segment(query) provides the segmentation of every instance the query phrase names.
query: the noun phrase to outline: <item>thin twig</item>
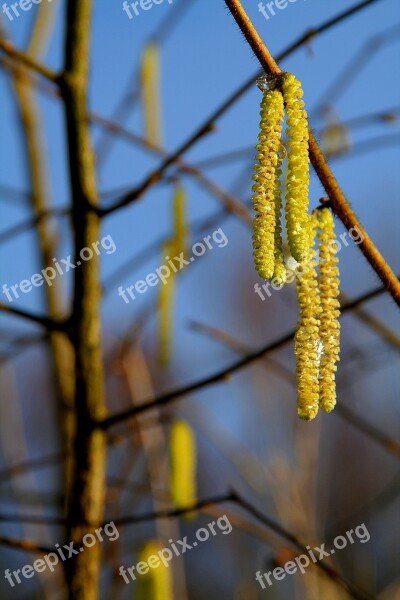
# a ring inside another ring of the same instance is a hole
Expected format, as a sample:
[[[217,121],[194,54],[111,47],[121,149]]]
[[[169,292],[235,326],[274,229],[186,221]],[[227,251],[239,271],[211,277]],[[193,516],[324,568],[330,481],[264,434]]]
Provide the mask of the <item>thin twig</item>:
[[[0,303],[0,310],[25,319],[40,325],[50,331],[67,331],[68,326],[67,321],[57,321],[45,316],[34,314],[24,310],[4,304],[5,303]]]
[[[7,56],[41,75],[53,83],[59,84],[59,73],[50,69],[44,65],[33,59],[27,54],[19,50],[10,42],[0,37],[0,48]]]

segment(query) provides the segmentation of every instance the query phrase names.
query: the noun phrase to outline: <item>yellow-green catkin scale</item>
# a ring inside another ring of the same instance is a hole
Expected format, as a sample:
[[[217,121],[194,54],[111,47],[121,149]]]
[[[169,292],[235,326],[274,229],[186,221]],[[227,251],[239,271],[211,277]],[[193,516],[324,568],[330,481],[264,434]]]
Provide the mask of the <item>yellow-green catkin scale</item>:
[[[339,292],[339,274],[337,252],[337,246],[335,242],[334,221],[333,215],[327,207],[318,211],[319,231],[318,235],[319,241],[320,269],[320,291],[321,313],[320,335],[322,343],[322,354],[320,368],[320,408],[328,413],[336,406],[336,388],[335,375],[337,368],[336,364],[339,360],[340,346],[340,328],[339,317],[340,313]]]
[[[308,251],[305,259],[299,268],[296,284],[300,316],[295,335],[295,349],[298,392],[297,409],[299,417],[305,420],[311,420],[317,415],[319,407],[319,369],[322,346],[319,333],[320,327],[320,300],[314,247],[314,241],[316,226],[316,217],[309,215],[309,223],[307,227]]]
[[[308,231],[309,179],[309,156],[308,143],[309,139],[307,114],[304,108],[304,103],[301,99],[303,95],[300,82],[291,73],[285,73],[282,78],[282,90],[286,108],[288,126],[286,132],[289,138],[288,167],[286,191],[286,221],[288,242],[291,253],[297,262],[301,262],[306,258],[309,245]]]
[[[173,309],[175,294],[175,272],[171,270],[170,274],[165,284],[163,282],[160,287],[159,298],[159,362],[163,367],[167,367],[171,359],[173,322]],[[170,240],[163,245],[163,252],[162,257],[164,261],[166,256],[170,257],[174,255],[175,248],[175,244],[174,240]]]
[[[158,44],[154,42],[150,42],[145,48],[143,53],[141,67],[141,92],[144,115],[145,133],[147,140],[155,145],[160,146],[162,142],[161,127],[160,85],[160,50]]]
[[[275,254],[274,250],[275,244],[276,215],[275,208],[277,169],[283,118],[284,114],[283,99],[281,92],[277,90],[270,90],[263,93],[260,112],[261,118],[260,125],[259,142],[256,147],[257,151],[256,158],[258,162],[254,167],[255,173],[253,177],[255,182],[253,186],[253,200],[256,213],[253,223],[253,252],[256,270],[263,279],[271,279],[274,273]]]
[[[147,573],[137,578],[134,600],[173,600],[173,592],[172,569],[165,566],[162,562],[158,561],[158,566],[155,568],[150,568]],[[141,550],[139,554],[139,562],[143,561],[147,563],[148,559],[153,556],[158,557],[158,552],[162,551],[163,547],[160,542],[153,540],[146,543]]]
[[[171,481],[171,496],[176,508],[185,508],[196,503],[197,495],[197,488],[196,467],[197,457],[195,436],[189,424],[183,420],[177,420],[172,424],[170,434],[170,459]],[[195,512],[185,513],[186,518],[193,519],[195,516]]]
[[[278,154],[278,162],[277,162],[274,194],[275,206],[275,221],[274,244],[274,270],[272,279],[275,280],[275,284],[282,286],[286,283],[286,269],[283,252],[282,231],[281,222],[282,200],[281,180],[282,170],[282,161],[286,153],[284,146],[281,144]]]

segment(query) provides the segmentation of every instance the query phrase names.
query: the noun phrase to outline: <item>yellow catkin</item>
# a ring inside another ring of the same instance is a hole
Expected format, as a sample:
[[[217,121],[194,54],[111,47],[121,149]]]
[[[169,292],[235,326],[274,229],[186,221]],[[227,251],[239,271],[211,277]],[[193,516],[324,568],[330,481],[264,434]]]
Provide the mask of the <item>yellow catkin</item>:
[[[320,302],[314,246],[314,240],[316,225],[316,217],[310,216],[307,228],[308,250],[306,258],[299,267],[296,284],[300,315],[295,336],[295,348],[298,394],[297,412],[300,417],[305,420],[311,420],[317,415],[319,406],[319,369],[322,346],[319,334],[320,324]]]
[[[141,69],[141,92],[144,115],[145,129],[146,139],[157,146],[162,144],[161,126],[160,85],[160,50],[158,44],[154,42],[150,42],[145,48],[142,58]]]
[[[260,112],[261,118],[260,125],[259,142],[256,147],[257,151],[256,158],[258,162],[254,168],[253,202],[256,213],[253,223],[253,252],[256,270],[262,278],[269,279],[273,276],[275,259],[274,255],[276,219],[275,205],[278,156],[279,151],[284,111],[282,93],[277,90],[268,90],[263,95]]]
[[[167,367],[170,362],[171,356],[172,341],[173,321],[173,309],[175,293],[176,276],[175,272],[171,270],[168,278],[165,284],[160,283],[159,302],[159,362],[163,367]],[[163,251],[162,258],[174,256],[175,248],[175,240],[170,240],[163,245]]]
[[[173,600],[173,593],[172,570],[170,567],[166,567],[163,563],[158,560],[158,566],[149,569],[147,573],[137,578],[137,587],[134,595],[135,600]],[[155,540],[151,540],[145,544],[141,550],[139,556],[139,561],[145,561],[146,563],[151,556],[155,556],[159,559],[158,552],[162,551],[163,547],[161,543]]]
[[[196,468],[196,442],[194,434],[191,428],[187,422],[183,420],[177,420],[172,424],[170,434],[170,458],[171,480],[171,496],[176,508],[182,508],[187,507],[196,503],[197,493]],[[187,518],[191,519],[196,515],[192,512],[185,515]]]
[[[288,169],[286,191],[286,219],[288,242],[291,253],[297,262],[301,262],[306,258],[309,246],[309,242],[307,225],[308,221],[309,189],[309,159],[308,144],[309,138],[307,113],[304,107],[304,103],[301,99],[303,95],[300,82],[291,73],[285,73],[282,78],[282,89],[287,115],[287,127],[286,132],[289,137],[288,144],[289,148],[288,157]]]
[[[274,244],[274,268],[273,279],[276,285],[283,286],[286,281],[286,269],[283,252],[282,232],[281,221],[282,200],[281,189],[282,162],[286,153],[284,146],[281,144],[278,154],[278,160],[275,174],[276,174],[274,194],[275,206],[275,221]]]
[[[340,314],[339,291],[339,274],[337,252],[337,246],[335,242],[334,221],[333,215],[327,207],[318,212],[318,221],[320,230],[318,234],[319,242],[320,268],[320,290],[321,316],[320,335],[322,343],[322,352],[320,368],[320,408],[329,413],[336,406],[336,392],[335,373],[337,368],[336,364],[339,360],[340,344],[340,324],[338,318]]]
[[[175,251],[177,257],[181,253],[185,254],[187,250],[188,238],[189,234],[188,229],[186,213],[187,207],[187,194],[185,188],[180,181],[175,188],[173,205],[175,240]]]

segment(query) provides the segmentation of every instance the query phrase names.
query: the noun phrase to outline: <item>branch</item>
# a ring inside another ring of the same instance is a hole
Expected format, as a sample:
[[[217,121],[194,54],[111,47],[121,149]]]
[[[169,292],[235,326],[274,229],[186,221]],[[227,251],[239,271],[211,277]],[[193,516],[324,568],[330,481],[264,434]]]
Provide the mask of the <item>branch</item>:
[[[0,48],[7,56],[44,77],[53,83],[58,84],[60,83],[60,74],[52,70],[33,59],[27,54],[15,48],[12,43],[0,37]]]
[[[36,553],[45,555],[53,551],[54,551],[54,547],[48,547],[37,544],[29,540],[20,540],[12,538],[0,537],[0,545],[6,546],[26,552]]]
[[[115,205],[103,210],[99,209],[101,216],[107,216],[115,211],[128,205],[132,202],[138,200],[147,189],[159,181],[165,170],[179,158],[207,133],[213,129],[217,120],[232,106],[241,98],[244,93],[253,87],[256,79],[260,73],[258,71],[239,88],[219,107],[214,112],[174,154],[156,170],[152,172],[142,184],[130,192],[124,195],[117,201]],[[353,7],[341,13],[335,17],[314,28],[308,30],[296,40],[278,56],[278,60],[283,60],[312,39],[344,20],[378,0],[364,0]]]
[[[31,321],[35,323],[40,325],[48,330],[53,331],[61,331],[66,332],[68,328],[67,321],[57,321],[42,315],[37,315],[9,305],[0,302],[0,310]]]
[[[131,407],[97,422],[99,428],[106,429],[129,418],[153,408],[170,404],[180,398],[195,391],[225,380],[233,373],[251,364],[268,353],[280,348],[292,340],[295,334],[295,330],[288,334],[256,351],[248,354],[228,367],[206,378],[167,393],[155,399],[150,400],[140,405]],[[342,315],[364,302],[373,298],[384,292],[385,288],[379,287],[355,299],[343,307],[341,313]]]
[[[334,413],[356,429],[384,448],[390,453],[400,457],[400,442],[390,437],[372,424],[352,411],[341,403],[337,405]],[[191,329],[196,331],[219,342],[237,353],[242,354],[249,352],[248,346],[239,341],[226,332],[216,328],[196,322],[190,322]],[[271,366],[277,374],[290,383],[296,389],[296,378],[292,371],[288,369],[279,362],[274,360],[267,356],[269,365],[265,364],[265,367]]]
[[[372,241],[351,207],[336,180],[311,130],[309,134],[309,152],[311,162],[332,204],[333,211],[341,220],[348,230],[355,228],[363,239],[359,246],[364,255],[398,305],[400,306],[400,282],[394,273]],[[260,63],[266,72],[274,76],[282,75],[282,71],[272,56],[243,8],[240,0],[224,0],[227,6]]]
[[[174,518],[193,511],[200,510],[211,505],[222,504],[226,502],[231,502],[239,506],[263,525],[287,541],[308,556],[308,548],[295,535],[283,527],[277,522],[257,509],[236,492],[233,490],[226,494],[201,500],[198,502],[184,508],[145,513],[141,515],[135,515],[112,519],[116,526],[120,527],[125,525],[141,523],[158,519]],[[371,598],[367,593],[360,590],[355,586],[349,582],[333,568],[322,562],[312,563],[313,565],[343,588],[356,600],[368,600]]]

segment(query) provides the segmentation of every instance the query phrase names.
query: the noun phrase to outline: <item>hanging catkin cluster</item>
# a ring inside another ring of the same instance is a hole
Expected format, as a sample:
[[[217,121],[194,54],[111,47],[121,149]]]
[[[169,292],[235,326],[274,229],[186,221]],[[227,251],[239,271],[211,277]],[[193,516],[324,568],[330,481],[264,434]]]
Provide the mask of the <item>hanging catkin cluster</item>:
[[[261,115],[259,139],[257,150],[253,190],[253,199],[255,212],[253,242],[255,266],[260,276],[266,279],[276,279],[277,285],[284,285],[286,278],[286,272],[282,248],[282,234],[281,221],[282,198],[280,178],[282,161],[285,151],[281,141],[282,125],[285,105],[287,116],[287,133],[289,138],[288,169],[285,206],[288,243],[291,252],[296,261],[301,262],[307,255],[309,243],[308,202],[309,174],[308,135],[308,120],[302,99],[303,94],[300,83],[292,74],[286,73],[281,76],[281,89],[268,89],[264,92],[261,104]]]
[[[260,81],[264,90],[261,106],[261,118],[253,187],[253,199],[255,211],[253,241],[255,266],[261,278],[272,279],[275,285],[282,286],[286,280],[286,270],[282,247],[281,214],[282,210],[281,165],[286,153],[281,141],[282,123],[286,108],[288,143],[287,177],[285,199],[285,211],[287,236],[290,252],[299,265],[297,269],[297,292],[300,315],[295,336],[295,349],[298,390],[298,415],[307,421],[316,417],[319,408],[330,413],[336,402],[335,372],[339,354],[339,274],[337,263],[333,216],[328,208],[319,209],[316,215],[308,215],[309,197],[309,133],[307,116],[300,82],[291,73],[284,73],[274,81],[275,88],[271,89],[269,81]],[[316,236],[318,240],[319,274],[317,268],[317,254],[314,248]]]
[[[310,420],[315,417],[319,408],[329,413],[336,405],[336,391],[335,380],[336,364],[339,359],[339,343],[340,325],[338,320],[339,314],[339,272],[337,264],[334,224],[333,216],[328,208],[323,208],[310,218],[310,238],[308,256],[301,266],[297,280],[297,291],[300,315],[295,336],[295,351],[297,367],[298,393],[298,414],[302,419]],[[314,243],[318,227],[319,277],[317,270]]]

